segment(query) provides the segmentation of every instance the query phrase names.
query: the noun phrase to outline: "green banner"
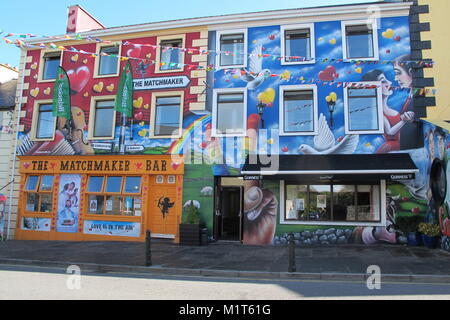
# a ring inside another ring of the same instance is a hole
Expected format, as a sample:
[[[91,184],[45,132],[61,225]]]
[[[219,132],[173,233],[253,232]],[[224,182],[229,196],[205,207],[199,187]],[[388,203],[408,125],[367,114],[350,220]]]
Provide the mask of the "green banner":
[[[115,110],[124,114],[130,118],[132,117],[133,97],[133,84],[132,69],[129,61],[125,66],[121,75],[120,82],[115,103]]]
[[[69,79],[65,70],[61,67],[59,67],[57,73],[56,81],[54,85],[53,102],[53,116],[65,118],[69,120],[71,119],[71,113],[70,90],[70,86]]]

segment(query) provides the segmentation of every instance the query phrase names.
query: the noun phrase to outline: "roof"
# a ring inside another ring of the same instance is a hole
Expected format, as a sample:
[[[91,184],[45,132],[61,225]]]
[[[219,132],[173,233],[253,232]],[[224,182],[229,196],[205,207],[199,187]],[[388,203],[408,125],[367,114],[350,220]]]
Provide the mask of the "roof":
[[[15,105],[15,99],[16,91],[18,80],[11,80],[11,81],[1,84],[0,85],[0,109],[9,109],[14,107]]]

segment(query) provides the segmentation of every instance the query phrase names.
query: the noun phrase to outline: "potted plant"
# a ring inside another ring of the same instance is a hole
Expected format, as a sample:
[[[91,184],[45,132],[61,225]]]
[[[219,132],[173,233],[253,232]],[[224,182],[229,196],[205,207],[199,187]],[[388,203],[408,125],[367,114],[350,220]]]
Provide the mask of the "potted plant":
[[[431,249],[435,249],[437,247],[438,241],[438,237],[440,234],[440,229],[439,225],[427,223],[422,223],[420,224],[419,225],[419,230],[422,234],[423,241],[426,247]]]
[[[201,227],[200,218],[198,212],[198,204],[191,200],[189,205],[187,208],[187,215],[184,223],[179,225],[180,229],[180,245],[195,245],[197,246],[201,244],[201,240],[200,233]]]
[[[400,216],[396,218],[396,225],[399,230],[407,237],[408,242],[407,242],[409,246],[418,246],[422,244],[421,238],[419,232],[418,234],[418,229],[419,225],[422,220],[421,216]]]

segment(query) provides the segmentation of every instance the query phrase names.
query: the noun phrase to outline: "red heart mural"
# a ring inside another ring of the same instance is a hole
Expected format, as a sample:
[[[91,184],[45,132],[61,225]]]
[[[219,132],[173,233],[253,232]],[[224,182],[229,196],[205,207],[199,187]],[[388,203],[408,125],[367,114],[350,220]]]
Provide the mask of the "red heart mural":
[[[136,163],[135,165],[138,170],[142,168],[143,164],[144,163]]]
[[[132,48],[127,51],[127,56],[133,58],[139,58],[141,54],[141,45],[134,45],[133,48]]]
[[[23,166],[26,170],[27,169],[29,168],[31,164],[29,163],[24,163]]]
[[[174,170],[177,170],[180,165],[180,164],[173,162],[172,161],[171,166]]]
[[[320,80],[325,81],[333,81],[339,77],[339,75],[336,71],[335,67],[333,66],[327,66],[324,71],[319,72],[319,74],[318,76]]]
[[[90,71],[88,67],[84,66],[82,66],[75,71],[74,69],[67,71],[67,74],[69,78],[70,82],[71,89],[77,93],[81,92],[84,88],[88,82],[90,77]]]

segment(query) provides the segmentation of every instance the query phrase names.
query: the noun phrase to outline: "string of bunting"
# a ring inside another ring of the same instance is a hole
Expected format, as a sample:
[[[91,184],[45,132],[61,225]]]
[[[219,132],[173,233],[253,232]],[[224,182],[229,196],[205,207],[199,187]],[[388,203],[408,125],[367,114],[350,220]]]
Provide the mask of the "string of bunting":
[[[65,52],[78,53],[93,56],[91,57],[108,56],[120,59],[122,61],[135,60],[144,63],[156,64],[155,60],[145,58],[127,57],[114,54],[89,52],[84,50],[79,50],[73,47],[69,48],[63,46],[59,46],[53,43],[47,44],[33,45],[25,44],[24,40],[17,39],[14,41],[4,37],[6,43],[10,44],[14,44],[20,47],[35,48],[44,48],[57,49]],[[300,77],[299,79],[302,84],[316,84],[326,86],[347,87],[362,89],[368,89],[381,87],[378,85],[373,85],[361,84],[356,82],[328,81],[317,79],[304,79],[304,77]],[[256,77],[263,76],[267,78],[272,77],[280,77],[282,80],[289,81],[293,78],[285,73],[277,74],[256,73],[239,69],[223,69],[224,74],[236,75],[237,74],[242,76],[248,73]],[[171,63],[159,62],[160,66],[165,66],[181,68],[186,67],[190,70],[199,70],[214,71],[215,69],[214,65],[203,66],[190,64]],[[426,94],[431,94],[436,95],[437,91],[436,89],[424,88],[405,88],[397,86],[391,86],[391,89],[396,90],[407,91],[411,90],[413,95],[417,95],[422,96]],[[329,59],[333,61],[337,59]]]
[[[291,62],[307,62],[330,63],[340,63],[344,62],[348,63],[365,64],[392,64],[398,61],[394,60],[390,60],[370,61],[353,59],[355,60],[348,60],[332,58],[311,58],[299,56],[286,56],[266,54],[260,53],[256,54],[250,53],[234,53],[230,51],[210,50],[206,50],[195,48],[186,48],[168,47],[156,45],[129,42],[124,40],[123,45],[127,46],[130,45],[150,47],[154,49],[162,49],[163,51],[172,50],[178,50],[184,53],[193,54],[201,54],[208,55],[213,54],[218,55],[222,54],[232,56],[242,55],[248,57],[269,58],[280,61],[285,59]],[[67,34],[63,36],[42,36],[42,38],[57,40],[84,40],[88,42],[94,42],[108,44],[113,44],[118,42],[103,40],[100,38],[94,38],[90,36],[84,37],[77,33],[74,35]],[[21,34],[9,33],[2,37],[4,41],[9,44],[15,44],[24,47],[30,46],[20,39],[35,38],[37,35],[29,34]],[[418,67],[424,67],[428,68],[432,67],[435,63],[434,61],[416,60],[397,62],[401,65],[410,64],[414,64]],[[16,37],[21,38],[14,41],[7,38]],[[41,42],[40,47],[46,47],[46,45]],[[58,47],[53,42],[51,45]],[[2,33],[0,29],[0,36]]]

